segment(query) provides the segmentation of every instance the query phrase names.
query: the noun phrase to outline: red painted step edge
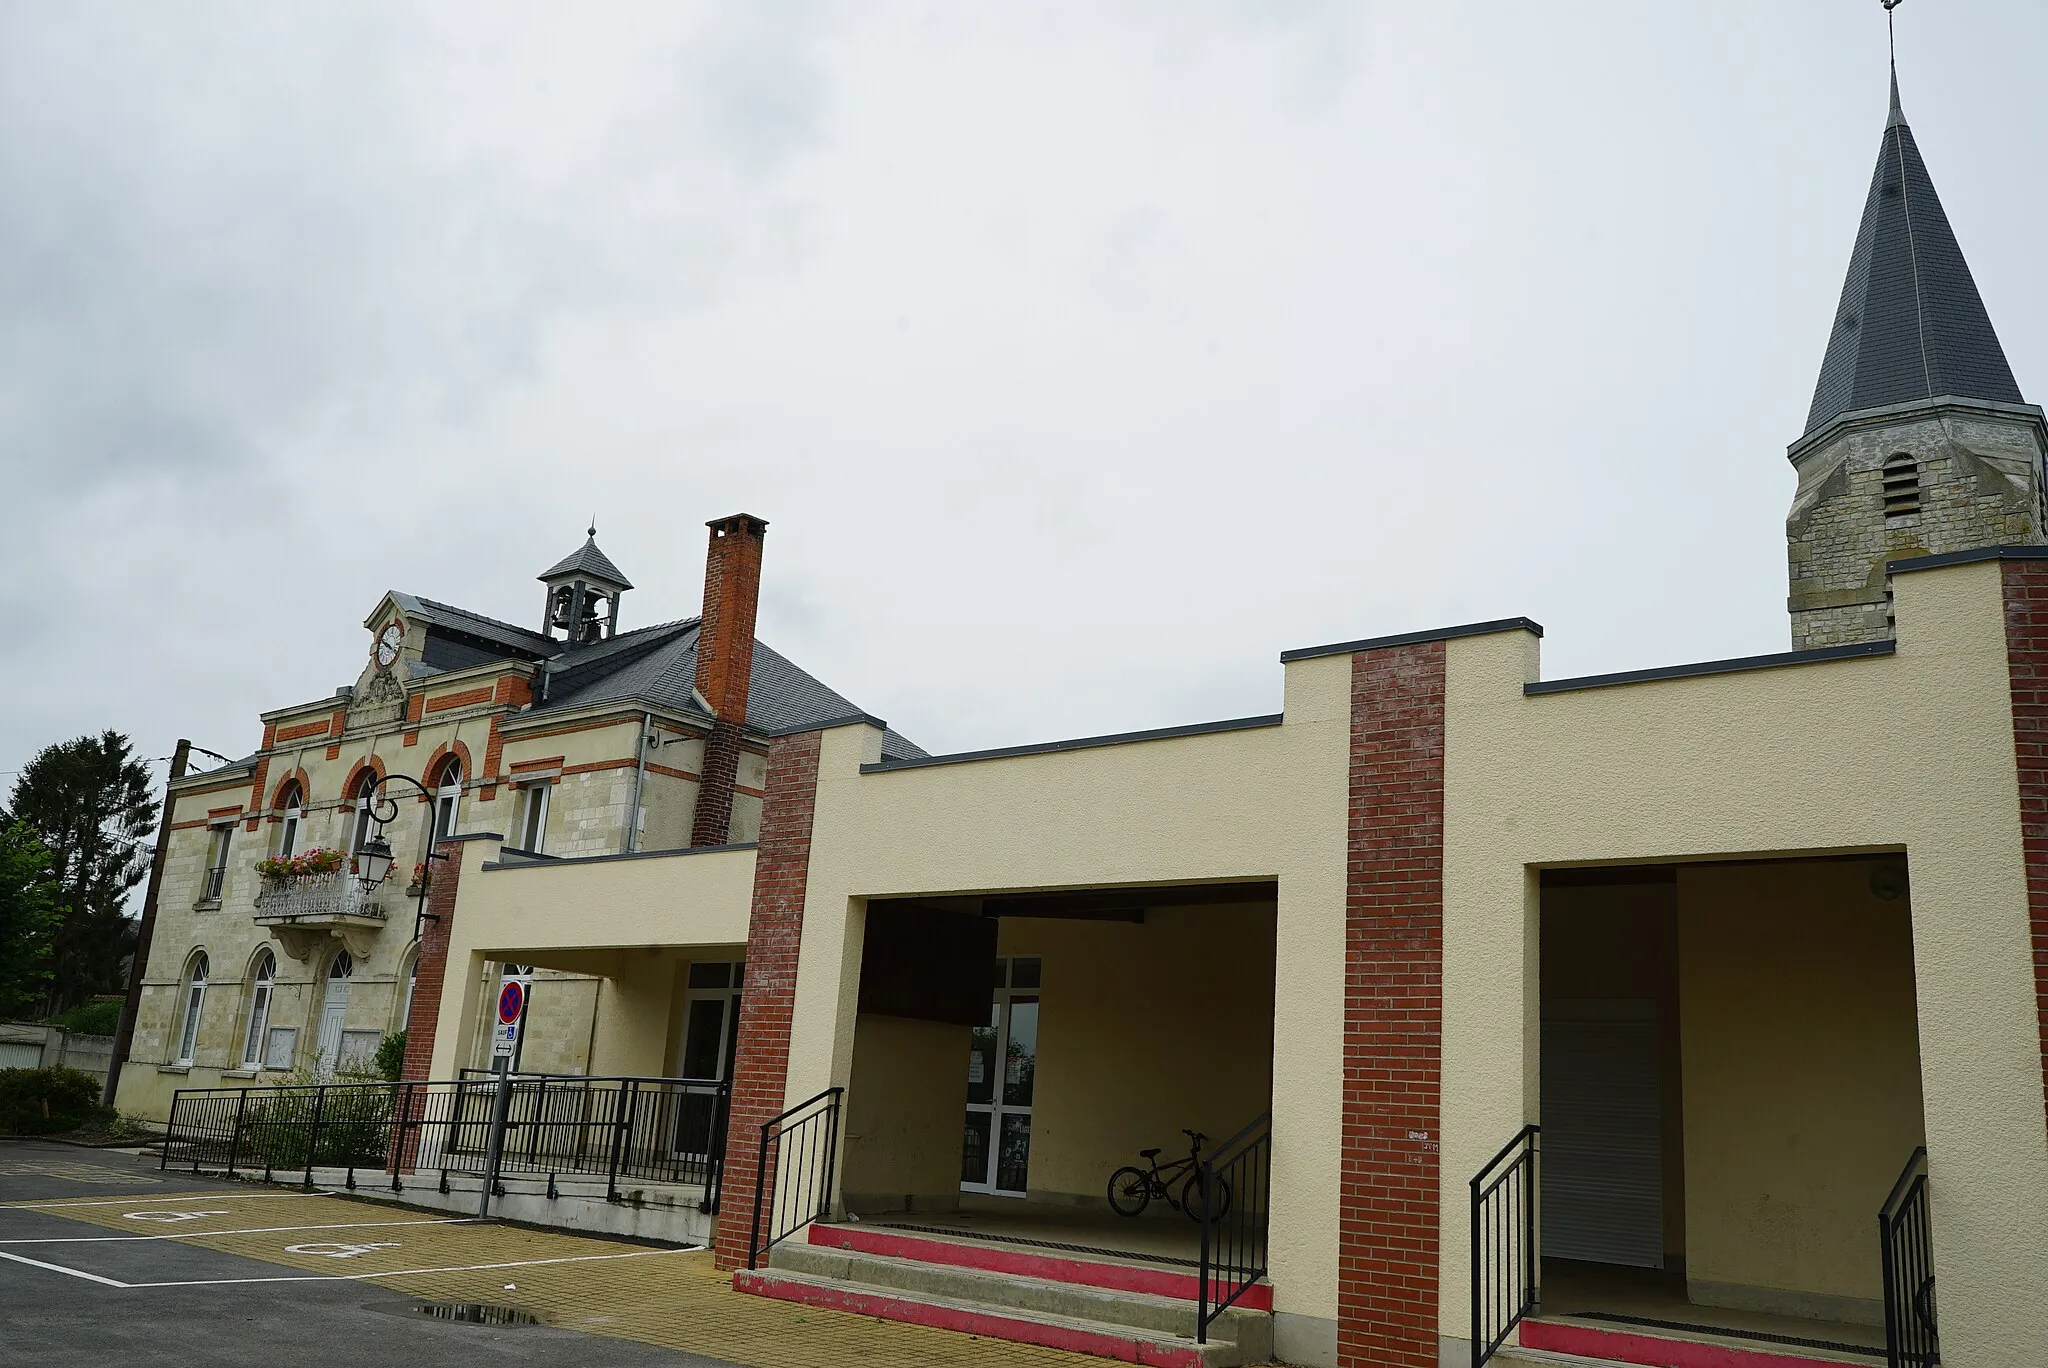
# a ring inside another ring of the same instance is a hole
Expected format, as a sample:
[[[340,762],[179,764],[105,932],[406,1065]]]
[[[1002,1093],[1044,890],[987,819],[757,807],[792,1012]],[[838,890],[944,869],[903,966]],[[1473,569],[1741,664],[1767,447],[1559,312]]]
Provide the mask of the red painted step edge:
[[[910,1260],[1130,1292],[1198,1301],[1199,1277],[1142,1267],[1063,1258],[913,1236],[872,1227],[814,1224],[809,1227],[809,1243]],[[1262,1282],[1248,1289],[1235,1305],[1258,1311],[1272,1311],[1273,1288]]]
[[[1825,1360],[1711,1344],[1608,1331],[1542,1321],[1525,1321],[1520,1329],[1522,1347],[1658,1368],[1848,1368],[1841,1360]]]
[[[732,1287],[737,1291],[850,1313],[956,1331],[1009,1342],[1025,1343],[1157,1368],[1203,1368],[1200,1352],[1191,1346],[1163,1345],[1129,1336],[952,1307],[838,1285],[824,1286],[782,1278],[768,1270],[735,1270]]]

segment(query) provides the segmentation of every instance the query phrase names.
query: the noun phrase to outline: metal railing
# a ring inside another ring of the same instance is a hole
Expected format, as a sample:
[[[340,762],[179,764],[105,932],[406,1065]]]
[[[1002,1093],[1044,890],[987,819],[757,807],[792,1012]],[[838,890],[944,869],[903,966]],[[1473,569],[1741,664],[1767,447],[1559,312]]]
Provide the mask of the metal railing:
[[[201,894],[201,901],[217,901],[221,898],[227,874],[227,866],[219,866],[206,869]]]
[[[787,1110],[761,1126],[746,1267],[753,1270],[775,1245],[830,1212],[833,1195],[839,1116],[844,1089],[835,1085]],[[767,1230],[764,1244],[763,1216],[764,1198],[767,1203]],[[768,1193],[771,1165],[774,1176],[772,1198]]]
[[[514,1076],[509,1083],[496,1169],[488,1167],[499,1083],[496,1075],[469,1070],[458,1080],[321,1084],[178,1090],[173,1098],[159,1165],[263,1173],[265,1180],[297,1172],[309,1188],[316,1169],[345,1169],[347,1188],[354,1189],[362,1170],[388,1176],[390,1190],[403,1192],[407,1175],[437,1172],[444,1192],[450,1174],[548,1176],[551,1197],[559,1177],[604,1177],[609,1201],[621,1202],[621,1179],[703,1187],[700,1210],[716,1211],[722,1176],[728,1087],[719,1081],[625,1077]]]
[[[1915,1150],[1878,1215],[1881,1251],[1888,1368],[1929,1368],[1940,1363],[1932,1256],[1927,1151],[1924,1145]]]
[[[1206,1344],[1209,1327],[1267,1274],[1271,1175],[1271,1114],[1265,1112],[1203,1159],[1201,1167],[1201,1248],[1198,1296],[1197,1342]]]
[[[378,901],[379,890],[366,889],[359,879],[345,869],[338,869],[330,872],[283,880],[265,880],[254,901],[255,917],[259,922],[312,920],[342,916],[387,919],[387,909]]]
[[[1525,1317],[1540,1313],[1540,1260],[1537,1218],[1540,1125],[1526,1126],[1471,1179],[1470,1246],[1472,1294],[1471,1325],[1472,1366],[1482,1368]]]

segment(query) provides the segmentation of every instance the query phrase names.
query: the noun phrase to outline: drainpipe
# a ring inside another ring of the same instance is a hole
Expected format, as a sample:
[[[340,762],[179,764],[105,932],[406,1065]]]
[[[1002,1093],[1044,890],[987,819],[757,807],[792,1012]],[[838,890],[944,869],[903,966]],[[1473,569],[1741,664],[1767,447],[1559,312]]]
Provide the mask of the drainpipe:
[[[170,764],[158,834],[131,964],[130,977],[112,1049],[107,1079],[103,1089],[102,1106],[112,1107],[122,1069],[130,1052],[153,935],[160,892],[163,879],[174,805],[171,787],[186,774],[193,743],[182,738],[177,741]]]
[[[625,847],[627,853],[635,853],[639,848],[640,818],[646,771],[646,756],[651,736],[652,711],[644,713],[636,752],[635,775],[632,803],[629,811]]]

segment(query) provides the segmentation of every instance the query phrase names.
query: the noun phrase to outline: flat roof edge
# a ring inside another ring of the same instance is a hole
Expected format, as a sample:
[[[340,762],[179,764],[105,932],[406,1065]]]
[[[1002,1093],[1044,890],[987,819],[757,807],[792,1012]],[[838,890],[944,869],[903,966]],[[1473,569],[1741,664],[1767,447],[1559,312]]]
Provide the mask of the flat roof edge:
[[[1377,649],[1516,631],[1526,631],[1540,638],[1544,635],[1543,626],[1526,617],[1509,618],[1283,651],[1279,660],[1284,663]]]
[[[509,870],[558,869],[574,868],[593,863],[628,861],[719,853],[757,849],[757,842],[742,842],[714,846],[631,852],[603,855],[575,857],[556,857],[546,856],[505,861],[488,861],[480,866],[483,872],[501,872]]]
[[[1735,673],[1844,660],[1894,655],[1896,648],[1895,640],[1884,640],[1757,656],[1736,658],[1525,684],[1522,691],[1529,696],[1561,693],[1665,680]]]
[[[1893,574],[1908,573],[1957,565],[1995,561],[2023,561],[2048,560],[2048,545],[2000,545],[1960,551],[1897,559],[1887,562],[1887,572]]]
[[[771,739],[814,731],[822,731],[849,725],[864,724],[886,730],[888,725],[884,720],[861,711],[854,712],[813,722],[773,729],[756,728],[750,724],[745,727],[747,733],[767,739]]]
[[[1270,714],[1211,722],[933,756],[888,760],[860,765],[860,772],[866,774],[1105,747],[1124,744],[1277,726],[1284,720],[1284,714]]]

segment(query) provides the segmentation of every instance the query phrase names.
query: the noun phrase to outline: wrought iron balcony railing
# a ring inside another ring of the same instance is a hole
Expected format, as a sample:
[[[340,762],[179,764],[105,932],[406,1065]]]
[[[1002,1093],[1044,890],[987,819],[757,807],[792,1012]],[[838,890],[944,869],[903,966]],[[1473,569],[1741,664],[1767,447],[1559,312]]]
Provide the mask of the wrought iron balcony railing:
[[[350,918],[385,920],[389,911],[379,899],[380,890],[366,890],[360,881],[344,869],[286,880],[267,880],[255,900],[255,918],[260,922],[313,922]]]

